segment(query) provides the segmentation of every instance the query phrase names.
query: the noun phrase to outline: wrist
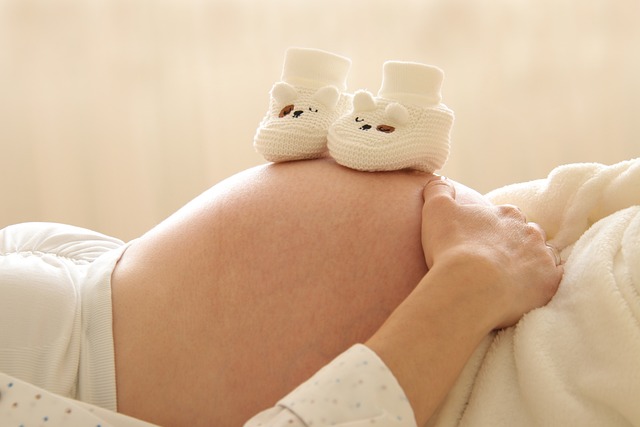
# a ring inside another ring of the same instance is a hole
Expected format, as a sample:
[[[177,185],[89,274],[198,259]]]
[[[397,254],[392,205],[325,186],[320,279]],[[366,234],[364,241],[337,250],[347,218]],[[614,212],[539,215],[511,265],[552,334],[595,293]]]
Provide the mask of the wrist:
[[[433,265],[427,276],[429,280],[429,293],[439,296],[443,300],[442,304],[449,304],[455,308],[452,313],[459,312],[463,319],[467,317],[465,314],[471,315],[475,320],[479,333],[487,333],[501,326],[506,316],[511,303],[508,294],[502,285],[505,269],[509,267],[501,265],[499,261],[481,252],[469,248],[456,253],[443,256]]]
[[[387,364],[404,390],[413,408],[418,425],[422,425],[428,420],[449,391],[469,358],[482,340],[494,327],[496,321],[491,302],[491,287],[477,286],[478,280],[469,273],[468,265],[462,269],[452,258],[452,262],[438,262],[421,281],[414,291],[397,309],[386,322],[366,344]]]

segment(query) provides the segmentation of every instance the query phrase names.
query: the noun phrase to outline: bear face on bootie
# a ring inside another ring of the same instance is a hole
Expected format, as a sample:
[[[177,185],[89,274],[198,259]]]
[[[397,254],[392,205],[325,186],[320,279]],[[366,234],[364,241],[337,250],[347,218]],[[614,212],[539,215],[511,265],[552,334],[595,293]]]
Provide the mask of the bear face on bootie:
[[[414,169],[427,172],[433,172],[443,167],[448,157],[450,144],[450,133],[454,118],[453,112],[441,103],[440,89],[443,78],[443,71],[436,67],[411,62],[389,61],[383,65],[383,82],[377,97],[366,91],[359,91],[353,96],[353,110],[332,124],[328,134],[328,148],[331,155],[339,164],[353,169],[365,171],[387,171],[403,169]]]
[[[441,168],[447,160],[449,152],[449,131],[453,122],[453,112],[441,104],[428,108],[412,105],[406,105],[389,99],[377,98],[367,91],[358,91],[353,98],[353,110],[332,124],[329,130],[328,139],[328,148],[331,155],[339,164],[353,169],[365,171],[389,171],[409,168],[427,172],[433,172]]]
[[[350,109],[350,95],[346,94],[346,79],[351,63],[349,59],[332,53],[315,49],[291,48],[286,51],[281,80],[273,85],[270,95],[269,110],[259,125],[254,138],[254,149],[268,161],[277,162],[318,158],[326,152],[328,128],[331,124]]]
[[[266,160],[274,162],[317,158],[326,152],[327,134],[330,125],[334,122],[350,108],[350,97],[346,94],[341,93],[337,87],[330,85],[316,89],[304,87],[296,87],[283,81],[274,84],[271,92],[269,110],[258,128],[254,142],[254,147]]]
[[[290,48],[286,53],[281,79],[272,87],[268,112],[260,124],[254,138],[254,148],[268,161],[277,162],[319,158],[327,152],[341,165],[360,171],[388,171],[406,169],[433,172],[442,168],[448,157],[450,133],[454,117],[453,112],[441,103],[440,90],[444,73],[437,67],[411,62],[390,61],[384,62],[382,85],[376,97],[363,90],[352,96],[346,93],[346,79],[351,63],[348,58],[316,49]]]

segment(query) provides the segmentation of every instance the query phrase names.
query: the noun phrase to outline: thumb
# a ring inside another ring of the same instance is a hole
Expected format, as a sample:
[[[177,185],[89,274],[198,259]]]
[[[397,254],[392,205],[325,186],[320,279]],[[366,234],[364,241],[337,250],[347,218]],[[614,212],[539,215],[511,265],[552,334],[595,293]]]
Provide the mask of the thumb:
[[[455,200],[456,196],[455,188],[451,182],[447,178],[443,176],[437,176],[427,182],[423,189],[423,198],[425,202],[429,202],[432,198],[436,198],[441,196],[450,198]]]
[[[435,252],[438,251],[443,241],[443,233],[447,234],[446,229],[446,225],[452,213],[451,209],[456,205],[455,198],[455,189],[452,183],[444,177],[437,177],[427,182],[423,190],[423,194],[424,202],[422,214],[422,225],[421,238],[423,250],[427,267],[431,269],[434,263]]]

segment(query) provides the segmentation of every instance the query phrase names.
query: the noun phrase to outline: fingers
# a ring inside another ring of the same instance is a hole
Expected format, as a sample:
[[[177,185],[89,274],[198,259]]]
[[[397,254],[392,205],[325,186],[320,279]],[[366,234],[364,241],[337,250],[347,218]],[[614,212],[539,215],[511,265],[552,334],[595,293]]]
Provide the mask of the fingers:
[[[553,246],[547,243],[547,236],[545,230],[536,222],[529,221],[525,213],[521,209],[514,205],[501,205],[497,207],[499,212],[502,216],[511,218],[517,221],[521,221],[523,223],[536,234],[540,237],[540,242],[545,244],[552,254],[557,266],[560,262],[560,258],[558,250]]]
[[[558,249],[553,245],[547,242],[545,242],[546,247],[548,248],[552,255],[556,266],[560,266],[562,262],[561,256]]]
[[[556,246],[548,242],[547,239],[546,233],[542,227],[538,224],[533,222],[529,222],[528,225],[534,229],[540,235],[545,246],[548,250],[554,262],[556,267],[560,266],[562,263],[560,252],[556,247]]]
[[[506,204],[504,205],[498,205],[497,208],[501,215],[515,219],[527,223],[527,218],[525,214],[521,209],[514,205]]]
[[[436,177],[428,182],[423,189],[423,194],[424,202],[422,214],[422,243],[426,264],[430,270],[434,263],[434,255],[442,251],[441,246],[446,243],[444,237],[450,224],[446,221],[453,216],[454,208],[456,207],[455,196],[455,189],[450,181],[443,177]]]
[[[438,235],[433,239],[432,233],[438,230],[447,235],[445,225],[451,223],[452,218],[464,216],[463,207],[456,202],[456,191],[453,183],[444,177],[434,177],[425,186],[423,190],[424,205],[423,212],[423,249],[431,246],[426,244],[438,239]],[[489,210],[483,210],[482,206],[476,206],[470,209],[477,209],[471,215],[465,216],[466,221],[473,221],[478,227],[482,227],[482,217],[485,225],[490,224],[495,227],[501,222],[499,218],[515,220],[511,233],[517,229],[524,230],[528,229],[529,236],[536,235],[535,244],[544,245],[556,266],[562,264],[559,252],[555,247],[547,242],[547,237],[543,228],[537,223],[528,221],[526,214],[515,205],[492,206]],[[425,255],[428,267],[433,261],[433,255],[426,251]],[[493,210],[494,219],[490,220],[490,210]],[[518,223],[522,223],[521,227],[514,224]],[[472,228],[469,224],[465,228]]]
[[[561,262],[561,256],[559,250],[552,244],[547,241],[547,237],[546,233],[542,227],[538,223],[532,222],[527,222],[527,217],[520,209],[515,206],[509,205],[505,205],[500,207],[503,214],[511,216],[517,218],[522,218],[522,220],[540,236],[542,241],[546,247],[549,251],[554,262],[556,266],[560,266]]]
[[[534,222],[528,222],[527,224],[534,229],[542,236],[542,240],[545,241],[547,240],[546,235],[546,233],[542,227],[538,224]]]
[[[513,205],[485,205],[473,203],[467,204],[456,201],[456,192],[452,182],[442,178],[430,180],[423,190],[424,203],[422,223],[422,242],[427,268],[432,271],[438,264],[467,278],[463,282],[472,290],[476,282],[482,284],[481,289],[495,291],[499,298],[511,302],[495,307],[498,328],[513,325],[528,311],[546,304],[556,292],[563,272],[560,255],[555,247],[547,241],[546,233],[540,225],[530,221],[522,210]],[[490,282],[483,283],[484,278],[490,278]],[[477,271],[486,271],[478,276]]]
[[[447,198],[455,199],[456,195],[454,186],[449,180],[442,176],[436,177],[428,182],[425,186],[423,190],[423,197],[426,202],[435,197],[442,196],[449,197]]]

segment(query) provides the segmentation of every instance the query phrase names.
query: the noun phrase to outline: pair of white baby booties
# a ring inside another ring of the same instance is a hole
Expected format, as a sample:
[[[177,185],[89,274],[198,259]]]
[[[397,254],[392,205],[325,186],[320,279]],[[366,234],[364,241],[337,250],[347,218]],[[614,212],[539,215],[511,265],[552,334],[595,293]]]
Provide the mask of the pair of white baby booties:
[[[409,169],[431,172],[442,168],[449,154],[450,133],[454,118],[453,112],[441,103],[442,70],[436,67],[412,62],[389,61],[384,63],[382,85],[376,97],[363,89],[353,95],[346,93],[346,80],[351,64],[348,58],[318,49],[291,48],[286,51],[281,80],[274,85],[271,91],[269,110],[259,126],[254,139],[254,147],[266,160],[274,162],[319,158],[328,151],[337,163],[352,169],[364,171],[385,171]]]

